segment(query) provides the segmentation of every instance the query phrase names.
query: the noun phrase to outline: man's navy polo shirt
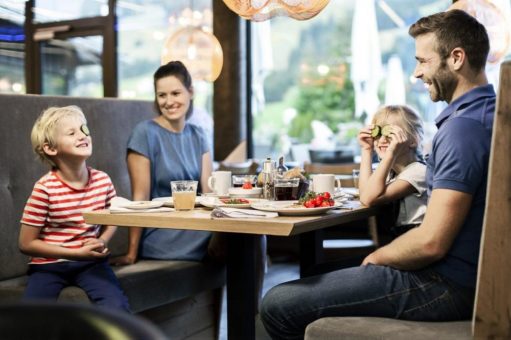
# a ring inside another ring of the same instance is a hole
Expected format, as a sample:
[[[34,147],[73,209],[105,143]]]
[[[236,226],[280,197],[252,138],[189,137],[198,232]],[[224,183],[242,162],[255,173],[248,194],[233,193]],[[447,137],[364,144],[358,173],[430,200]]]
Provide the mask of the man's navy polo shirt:
[[[433,140],[432,151],[427,161],[427,175],[428,197],[433,189],[449,189],[471,194],[473,198],[470,210],[451,248],[443,259],[432,265],[436,272],[461,285],[475,288],[480,244],[485,204],[488,169],[496,96],[492,85],[486,85],[471,90],[452,102],[435,120],[438,130]]]

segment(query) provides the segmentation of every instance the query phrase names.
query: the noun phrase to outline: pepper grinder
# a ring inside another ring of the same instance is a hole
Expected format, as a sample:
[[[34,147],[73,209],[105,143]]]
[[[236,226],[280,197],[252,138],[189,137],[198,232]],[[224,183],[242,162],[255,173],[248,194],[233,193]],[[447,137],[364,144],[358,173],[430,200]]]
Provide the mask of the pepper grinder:
[[[273,183],[274,177],[275,166],[271,158],[267,158],[263,163],[263,171],[262,169],[263,174],[262,178],[263,186],[263,197],[264,199],[273,200],[274,198],[274,181]]]

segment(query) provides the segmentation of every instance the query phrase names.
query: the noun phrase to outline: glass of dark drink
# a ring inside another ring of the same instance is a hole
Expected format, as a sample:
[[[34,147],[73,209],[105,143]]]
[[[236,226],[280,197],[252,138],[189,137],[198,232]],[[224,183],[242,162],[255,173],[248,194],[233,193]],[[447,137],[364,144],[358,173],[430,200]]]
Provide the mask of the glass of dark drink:
[[[298,198],[299,178],[278,178],[274,180],[274,194],[275,200],[279,201],[288,200],[297,200]]]

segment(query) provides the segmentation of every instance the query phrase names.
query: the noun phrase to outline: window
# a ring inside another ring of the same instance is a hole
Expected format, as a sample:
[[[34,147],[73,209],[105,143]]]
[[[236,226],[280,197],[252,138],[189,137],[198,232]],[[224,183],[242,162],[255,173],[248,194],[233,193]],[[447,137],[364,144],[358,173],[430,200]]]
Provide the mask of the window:
[[[363,3],[355,0],[331,1],[319,15],[306,21],[297,21],[284,17],[276,17],[271,20],[252,24],[252,96],[254,158],[263,159],[267,157],[278,158],[281,154],[300,163],[320,154],[324,158],[315,160],[332,162],[356,159],[360,151],[356,138],[357,133],[370,117],[379,103],[407,104],[415,108],[426,122],[426,138],[431,138],[436,130],[432,122],[439,112],[445,107],[445,103],[432,103],[422,81],[416,81],[412,74],[416,64],[414,56],[415,46],[414,41],[408,34],[408,27],[421,17],[447,9],[453,1],[447,0],[415,0],[413,6],[403,6],[403,1],[397,0],[374,1],[375,29],[375,42],[370,42],[370,9],[364,9],[362,19],[364,35],[357,35],[354,21],[356,17],[355,7]],[[374,86],[374,98],[367,91],[362,102],[362,109],[357,106],[355,92],[367,90]],[[488,71],[498,74],[498,66],[488,65]],[[366,77],[362,82],[358,73],[364,73]],[[367,48],[362,54],[356,50]],[[376,99],[376,105],[367,105]],[[375,85],[370,81],[379,78]],[[375,63],[374,56],[381,61]]]

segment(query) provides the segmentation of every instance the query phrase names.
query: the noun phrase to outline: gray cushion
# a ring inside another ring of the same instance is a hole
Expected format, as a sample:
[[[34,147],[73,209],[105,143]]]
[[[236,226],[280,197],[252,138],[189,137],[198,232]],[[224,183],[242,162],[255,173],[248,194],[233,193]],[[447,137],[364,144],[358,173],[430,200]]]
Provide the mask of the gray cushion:
[[[215,265],[188,261],[168,261],[142,260],[133,265],[122,267],[113,267],[129,300],[133,312],[139,312],[179,300],[206,290],[211,290],[221,287],[224,283],[225,277],[223,268]],[[27,282],[27,275],[0,282],[0,302],[16,302],[21,298]],[[75,302],[90,303],[84,291],[76,287],[68,287],[62,291],[59,300],[69,302]]]
[[[365,317],[327,317],[315,321],[307,326],[305,336],[306,340],[340,339],[361,340],[371,339],[414,340],[466,339],[471,339],[471,321],[443,322],[419,322],[391,319],[387,318]]]

